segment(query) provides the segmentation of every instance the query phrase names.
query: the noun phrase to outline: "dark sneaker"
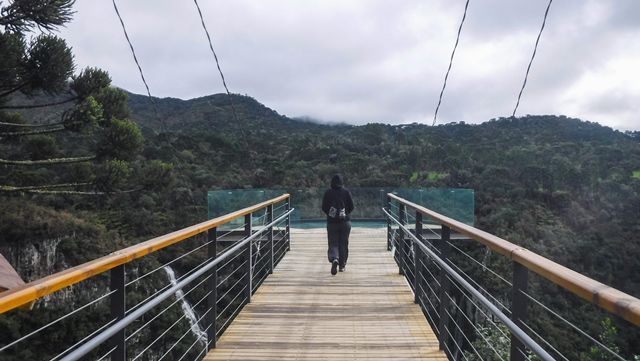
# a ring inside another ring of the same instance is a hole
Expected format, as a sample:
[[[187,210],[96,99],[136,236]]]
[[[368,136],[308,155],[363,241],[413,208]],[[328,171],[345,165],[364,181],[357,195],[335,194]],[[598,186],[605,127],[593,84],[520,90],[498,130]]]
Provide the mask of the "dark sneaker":
[[[339,272],[345,272],[345,266],[341,266],[340,268],[339,266]]]
[[[339,262],[337,260],[333,260],[332,263],[331,269],[331,273],[332,275],[336,275],[337,274],[337,270]]]

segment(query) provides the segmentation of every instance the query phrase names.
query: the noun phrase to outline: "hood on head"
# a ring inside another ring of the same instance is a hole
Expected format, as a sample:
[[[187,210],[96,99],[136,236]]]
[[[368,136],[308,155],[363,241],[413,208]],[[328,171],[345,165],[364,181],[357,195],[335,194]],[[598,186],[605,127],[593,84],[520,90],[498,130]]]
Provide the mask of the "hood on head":
[[[343,186],[343,177],[339,174],[337,174],[333,176],[331,182],[331,188],[335,189],[339,188]]]

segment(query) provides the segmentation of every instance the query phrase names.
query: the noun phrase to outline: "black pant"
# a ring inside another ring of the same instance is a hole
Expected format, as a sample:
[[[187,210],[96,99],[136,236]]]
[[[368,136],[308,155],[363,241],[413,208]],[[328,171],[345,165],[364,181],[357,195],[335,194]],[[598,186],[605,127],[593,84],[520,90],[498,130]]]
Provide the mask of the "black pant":
[[[344,267],[346,264],[348,256],[348,245],[351,226],[351,222],[343,222],[339,223],[327,223],[328,245],[328,260],[331,262],[336,259],[338,260],[340,267]]]

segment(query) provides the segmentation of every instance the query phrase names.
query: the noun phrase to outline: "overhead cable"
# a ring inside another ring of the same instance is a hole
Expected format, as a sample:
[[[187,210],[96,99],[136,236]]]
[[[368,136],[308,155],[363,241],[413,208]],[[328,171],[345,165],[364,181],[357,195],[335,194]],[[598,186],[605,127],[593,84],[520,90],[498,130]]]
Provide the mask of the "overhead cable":
[[[205,32],[208,42],[209,47],[213,56],[215,60],[216,66],[221,78],[224,87],[229,99],[235,121],[238,122],[238,118],[232,97],[230,92],[226,83],[225,77],[222,71],[220,66],[218,57],[216,53],[212,44],[212,40],[208,30],[206,26],[202,12],[197,0],[194,0],[198,13],[200,18],[201,24]]]
[[[437,106],[434,115],[432,126],[436,124],[437,116],[442,100],[444,91],[446,87],[447,81],[452,65],[455,54],[459,41],[463,25],[466,18],[467,11],[469,3],[469,0],[467,0],[464,9],[463,17],[459,26],[455,43],[453,50],[451,54],[449,65],[445,75],[443,86],[441,90]]]
[[[525,88],[530,70],[532,65],[533,60],[534,60],[541,36],[542,33],[545,27],[546,21],[549,11],[551,5],[553,0],[549,0],[548,4],[545,11],[543,21],[535,43],[534,49],[526,71],[523,83],[519,93],[515,107],[512,114],[512,117],[515,117],[516,112],[520,103],[521,97]]]
[[[125,24],[117,6],[116,1],[112,0],[113,5],[117,16],[121,24],[124,35],[129,46],[135,62],[137,66],[143,83],[147,91],[148,96],[153,105],[156,117],[160,122],[163,129],[166,129],[164,121],[159,116],[157,105],[154,99],[151,94],[150,89],[146,80],[141,66],[136,55],[134,48],[127,32]]]

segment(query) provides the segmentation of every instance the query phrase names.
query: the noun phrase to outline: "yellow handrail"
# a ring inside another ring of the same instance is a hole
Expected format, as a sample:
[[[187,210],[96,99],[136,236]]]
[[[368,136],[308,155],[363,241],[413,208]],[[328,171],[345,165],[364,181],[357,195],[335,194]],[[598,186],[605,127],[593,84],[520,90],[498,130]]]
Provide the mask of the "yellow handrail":
[[[132,261],[213,228],[227,223],[268,206],[285,200],[290,197],[288,193],[255,205],[164,235],[146,241],[112,253],[97,259],[26,284],[0,293],[0,314],[4,313],[71,285],[75,284],[121,265]]]
[[[640,300],[623,292],[599,282],[550,260],[524,248],[491,234],[445,216],[419,205],[411,202],[388,192],[388,197],[403,204],[476,241],[488,247],[492,250],[514,261],[563,288],[599,307],[623,318],[637,326],[640,326]]]

